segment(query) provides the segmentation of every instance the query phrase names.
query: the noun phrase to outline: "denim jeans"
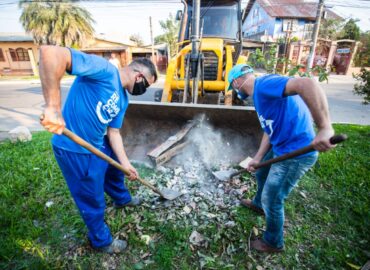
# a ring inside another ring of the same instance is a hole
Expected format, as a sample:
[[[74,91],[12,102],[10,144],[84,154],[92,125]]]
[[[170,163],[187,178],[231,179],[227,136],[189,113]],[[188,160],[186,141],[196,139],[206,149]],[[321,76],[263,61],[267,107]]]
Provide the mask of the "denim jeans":
[[[281,248],[284,246],[283,234],[284,216],[284,202],[291,191],[297,184],[301,177],[315,164],[318,155],[317,152],[313,152],[307,155],[282,161],[257,170],[256,175],[258,189],[255,198],[252,200],[254,205],[264,209],[266,220],[266,229],[263,235],[263,240],[272,247]],[[273,158],[273,153],[271,149],[265,156],[263,160],[267,160]]]

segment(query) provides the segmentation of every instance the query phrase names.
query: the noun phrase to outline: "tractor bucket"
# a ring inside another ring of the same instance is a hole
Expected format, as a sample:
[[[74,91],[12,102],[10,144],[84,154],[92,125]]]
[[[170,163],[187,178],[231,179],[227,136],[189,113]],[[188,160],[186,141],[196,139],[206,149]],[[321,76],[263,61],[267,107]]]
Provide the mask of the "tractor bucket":
[[[246,157],[255,153],[262,137],[262,131],[255,111],[253,107],[227,106],[196,104],[145,102],[132,101],[127,109],[123,126],[121,132],[126,152],[129,158],[134,161],[153,165],[152,160],[148,157],[148,153],[173,137],[182,132],[189,123],[189,121],[199,121],[199,125],[206,123],[214,131],[222,137],[221,143],[212,144],[212,148],[225,147],[229,149],[232,153],[229,163],[233,164],[238,163]],[[183,138],[189,140],[194,135],[190,132]],[[186,151],[186,146],[179,151]],[[208,137],[203,140],[210,140]]]

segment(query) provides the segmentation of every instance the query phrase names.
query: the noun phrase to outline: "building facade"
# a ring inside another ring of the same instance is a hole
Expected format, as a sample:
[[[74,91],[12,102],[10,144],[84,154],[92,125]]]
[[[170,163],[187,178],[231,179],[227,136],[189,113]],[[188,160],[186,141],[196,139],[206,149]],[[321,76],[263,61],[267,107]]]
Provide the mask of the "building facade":
[[[23,33],[19,34],[7,33],[0,33],[0,76],[27,75],[38,75],[39,46],[35,44],[31,36]],[[129,64],[133,60],[140,57],[150,58],[154,63],[162,65],[163,59],[158,56],[158,49],[154,48],[154,59],[152,59],[152,52],[151,48],[145,47],[137,47],[134,43],[129,41],[125,42],[113,41],[99,37],[89,40],[83,48],[80,48],[81,51],[88,53],[97,55],[106,58],[107,60],[111,59],[113,55],[119,60],[119,66],[124,66]]]
[[[315,22],[318,4],[314,2],[309,2],[302,0],[250,0],[245,11],[246,13],[243,25],[243,37],[247,40],[253,40],[263,42],[276,42],[280,39],[284,39],[286,38],[300,40],[308,40],[312,38],[313,27]],[[333,18],[340,19],[340,17],[331,11],[326,9],[324,13],[325,18]]]
[[[24,34],[0,34],[0,75],[30,75],[37,74],[37,70],[36,63],[35,59],[38,59],[38,47],[33,41],[32,37],[28,36]]]

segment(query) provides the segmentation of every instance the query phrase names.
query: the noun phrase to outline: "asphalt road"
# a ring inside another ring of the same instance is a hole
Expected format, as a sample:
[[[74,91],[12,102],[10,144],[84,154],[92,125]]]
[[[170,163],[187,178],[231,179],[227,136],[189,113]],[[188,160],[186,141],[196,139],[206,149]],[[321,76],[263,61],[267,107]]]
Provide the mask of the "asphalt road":
[[[28,127],[31,131],[42,130],[42,128],[38,121],[39,116],[42,111],[44,103],[42,93],[41,86],[38,81],[0,81],[0,139],[6,137],[9,130],[21,125]],[[342,123],[348,123],[366,125],[370,125],[370,105],[362,105],[362,97],[356,96],[352,93],[353,85],[355,82],[352,77],[334,75],[330,77],[330,84],[322,83],[321,84],[328,98],[330,113],[333,122]],[[130,100],[138,100],[153,101],[155,91],[162,88],[164,83],[164,79],[162,76],[157,83],[147,91],[145,95],[136,97],[130,96]],[[72,82],[71,78],[62,82],[62,99],[64,103],[69,87]]]

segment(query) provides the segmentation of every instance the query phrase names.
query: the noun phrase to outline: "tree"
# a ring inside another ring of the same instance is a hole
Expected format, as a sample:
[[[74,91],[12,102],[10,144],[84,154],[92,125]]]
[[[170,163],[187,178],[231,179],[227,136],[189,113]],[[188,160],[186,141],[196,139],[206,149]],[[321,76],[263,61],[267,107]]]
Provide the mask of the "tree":
[[[175,56],[177,52],[176,50],[176,46],[178,35],[180,25],[178,21],[173,17],[171,13],[170,13],[168,18],[164,21],[159,21],[161,27],[164,32],[164,34],[155,37],[155,42],[156,44],[165,42],[170,47],[171,57]]]
[[[90,13],[85,9],[75,5],[73,0],[55,0],[51,1],[39,0],[19,0],[19,7],[23,9],[20,20],[26,32],[31,33],[35,42],[38,44],[45,44],[67,46],[83,46],[85,42],[93,37],[94,33],[94,29],[92,25],[94,21]]]
[[[370,67],[370,31],[366,31],[368,32],[361,33],[360,44],[358,50],[358,52],[355,58],[355,66],[364,67]]]
[[[321,38],[333,40],[336,40],[340,32],[343,27],[343,21],[340,19],[323,19],[321,22],[319,32],[319,37]]]
[[[364,100],[363,99],[363,104],[365,104],[365,105],[370,103],[370,71],[366,70],[365,68],[361,68],[361,70],[359,74],[353,74],[353,77],[359,82],[354,85],[354,93],[357,95],[363,96]]]
[[[356,24],[359,20],[355,19],[357,20],[350,18],[344,26],[343,28],[343,32],[341,38],[344,39],[359,40],[360,38],[360,29]]]
[[[129,39],[135,43],[137,47],[138,45],[139,47],[144,45],[144,42],[142,36],[138,33],[130,35]]]

